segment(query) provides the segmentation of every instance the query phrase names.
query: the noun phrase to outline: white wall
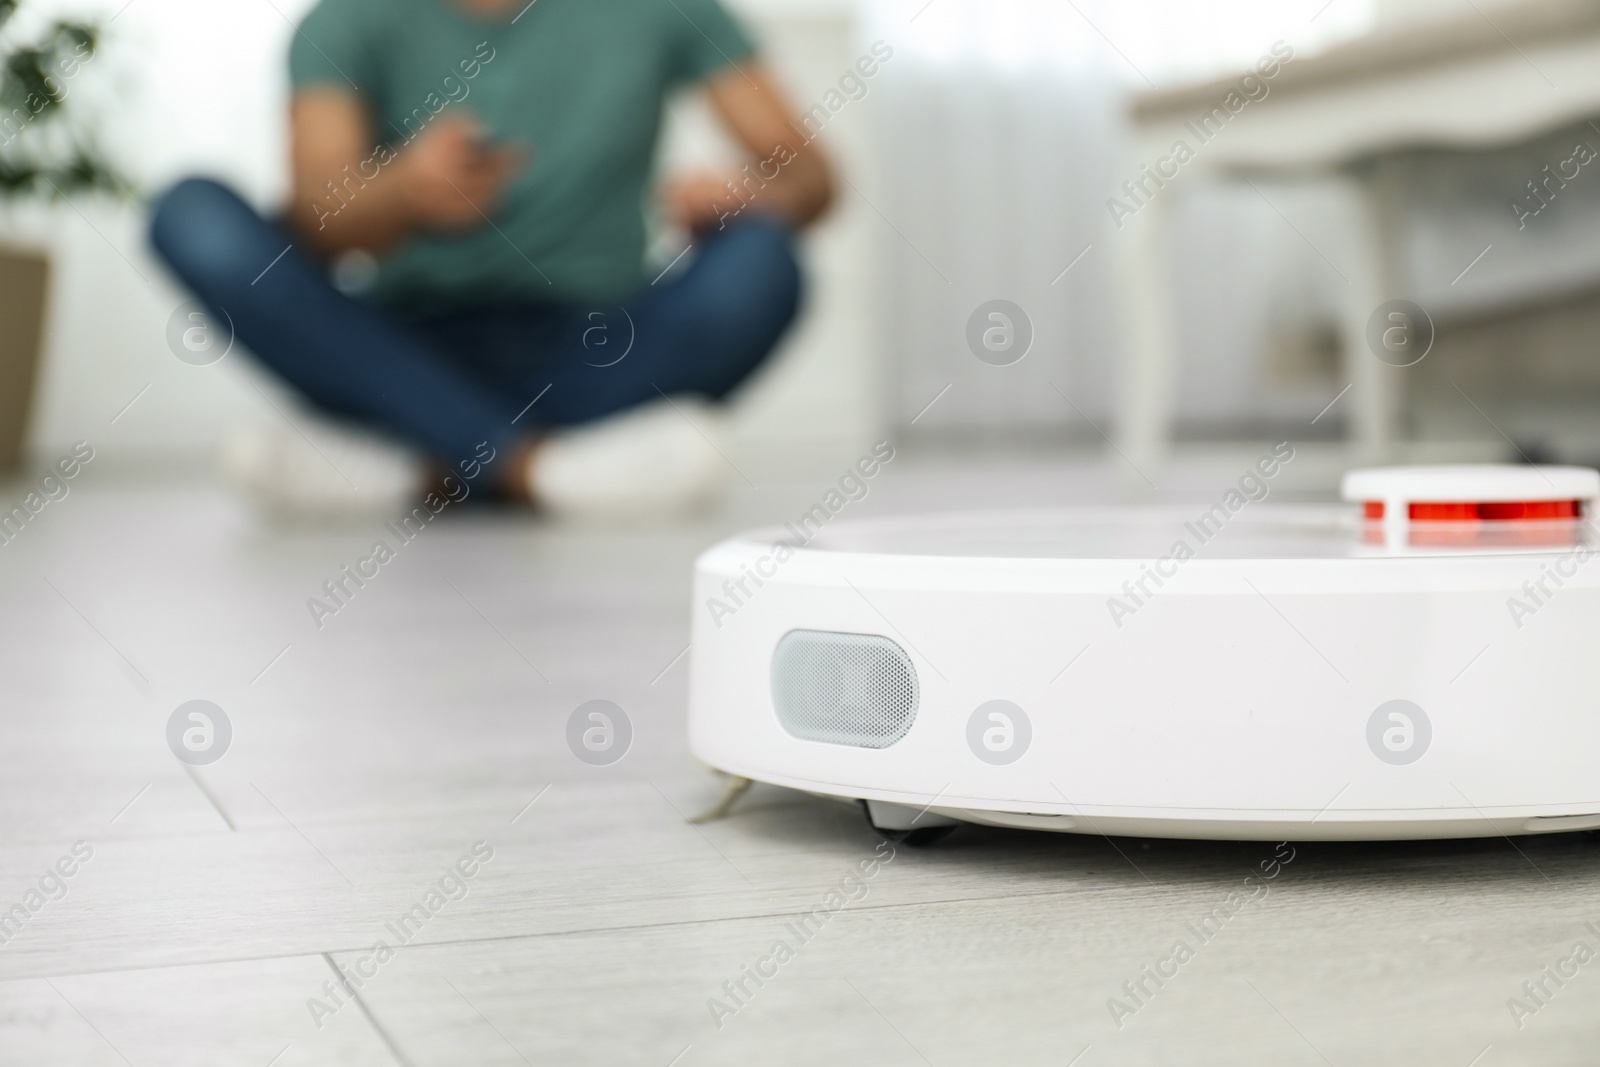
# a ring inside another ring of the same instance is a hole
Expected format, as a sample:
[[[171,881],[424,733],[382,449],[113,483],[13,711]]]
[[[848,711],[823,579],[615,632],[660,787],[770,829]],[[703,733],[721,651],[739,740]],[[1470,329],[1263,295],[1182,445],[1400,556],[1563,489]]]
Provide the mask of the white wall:
[[[77,197],[46,213],[53,272],[43,371],[36,397],[32,439],[36,451],[52,455],[77,438],[88,438],[113,456],[203,460],[224,428],[263,407],[242,360],[231,356],[213,367],[193,367],[176,360],[164,341],[168,316],[186,297],[171,283],[145,247],[143,208],[108,205]],[[112,152],[148,192],[159,189],[184,173],[207,173],[227,180],[260,207],[283,195],[284,91],[281,60],[291,29],[286,19],[298,18],[311,0],[274,0],[282,15],[270,3],[216,3],[205,0],[136,0],[107,28],[99,58],[80,77],[86,90],[111,89],[109,102],[86,95],[77,103],[106,103]],[[136,404],[112,424],[111,419],[148,386]],[[123,1],[97,6],[107,19]]]

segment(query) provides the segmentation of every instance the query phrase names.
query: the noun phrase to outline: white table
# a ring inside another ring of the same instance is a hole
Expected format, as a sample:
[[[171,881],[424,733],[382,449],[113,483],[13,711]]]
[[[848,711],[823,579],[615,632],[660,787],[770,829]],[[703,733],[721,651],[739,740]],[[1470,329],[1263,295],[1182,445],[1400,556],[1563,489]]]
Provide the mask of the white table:
[[[1171,435],[1177,330],[1165,276],[1168,221],[1183,188],[1202,181],[1299,178],[1340,181],[1348,188],[1358,223],[1359,261],[1341,270],[1348,282],[1342,303],[1343,364],[1350,395],[1353,451],[1364,461],[1392,455],[1405,370],[1383,364],[1366,348],[1366,321],[1384,301],[1399,297],[1388,215],[1393,206],[1383,187],[1351,164],[1425,146],[1488,150],[1510,146],[1600,111],[1600,3],[1595,0],[1534,0],[1526,3],[1470,11],[1461,18],[1375,33],[1311,57],[1291,59],[1269,82],[1270,95],[1247,106],[1203,146],[1186,125],[1220,104],[1239,78],[1143,94],[1133,102],[1134,153],[1131,173],[1169,153],[1179,138],[1197,150],[1175,179],[1143,204],[1118,233],[1118,284],[1127,348],[1119,382],[1117,443],[1133,465],[1143,471],[1160,465]]]

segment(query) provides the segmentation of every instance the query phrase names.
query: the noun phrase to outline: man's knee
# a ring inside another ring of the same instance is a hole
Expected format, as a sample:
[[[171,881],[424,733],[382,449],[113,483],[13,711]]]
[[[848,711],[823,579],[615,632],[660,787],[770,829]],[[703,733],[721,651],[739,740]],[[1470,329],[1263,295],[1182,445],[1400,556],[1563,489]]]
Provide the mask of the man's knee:
[[[790,228],[777,219],[757,215],[733,225],[720,239],[730,245],[730,256],[737,260],[744,271],[777,288],[798,291],[801,276],[794,235]]]
[[[803,279],[792,231],[780,221],[762,216],[756,216],[737,222],[717,238],[716,254],[724,258],[731,294],[737,298],[720,305],[732,314],[756,314],[770,326],[781,330],[796,315],[801,299]]]
[[[179,182],[156,200],[150,224],[151,245],[180,278],[192,284],[198,281],[227,283],[241,277],[247,281],[259,252],[259,230],[265,223],[229,188],[209,179],[191,178]]]

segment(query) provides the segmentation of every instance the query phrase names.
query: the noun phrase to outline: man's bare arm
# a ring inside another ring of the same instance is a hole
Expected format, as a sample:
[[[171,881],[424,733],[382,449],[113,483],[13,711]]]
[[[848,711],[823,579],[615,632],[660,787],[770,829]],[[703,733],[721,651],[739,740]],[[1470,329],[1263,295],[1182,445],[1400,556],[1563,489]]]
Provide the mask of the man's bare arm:
[[[793,109],[789,106],[769,72],[757,62],[728,68],[713,77],[706,85],[713,109],[742,147],[755,159],[748,170],[755,178],[735,177],[738,194],[727,189],[727,176],[697,175],[675,181],[667,192],[669,211],[694,228],[717,223],[725,213],[741,211],[747,201],[754,209],[776,211],[798,225],[808,224],[824,212],[832,201],[834,188],[831,166],[818,145],[809,143]]]
[[[435,120],[396,154],[378,143],[366,105],[357,94],[333,87],[297,91],[291,103],[291,199],[288,213],[291,224],[311,244],[328,256],[357,248],[379,253],[419,230],[472,228],[492,212],[502,188],[521,163],[514,151],[484,145],[481,128],[467,116],[449,115]]]

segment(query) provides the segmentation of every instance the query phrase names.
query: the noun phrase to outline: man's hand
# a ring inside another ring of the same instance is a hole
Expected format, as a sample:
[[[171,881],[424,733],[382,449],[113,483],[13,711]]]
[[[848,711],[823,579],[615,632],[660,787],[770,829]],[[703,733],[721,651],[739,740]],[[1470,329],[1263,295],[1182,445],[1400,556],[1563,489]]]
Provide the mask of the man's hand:
[[[737,215],[744,205],[729,184],[730,177],[708,172],[702,172],[667,179],[663,185],[661,198],[663,212],[667,219],[696,232],[721,226],[724,215]]]
[[[331,257],[352,248],[378,253],[422,229],[457,229],[481,224],[493,211],[508,181],[522,166],[522,154],[513,148],[486,144],[481,127],[459,112],[438,117],[382,167],[376,160],[370,118],[363,100],[356,93],[321,86],[296,93],[291,111],[293,189],[287,213],[307,243]]]
[[[468,118],[459,115],[442,117],[426,127],[414,141],[403,149],[393,165],[393,179],[401,184],[407,213],[417,227],[433,229],[460,229],[478,226],[492,213],[506,185],[522,165],[521,153],[514,148],[489,144],[482,126]]]

